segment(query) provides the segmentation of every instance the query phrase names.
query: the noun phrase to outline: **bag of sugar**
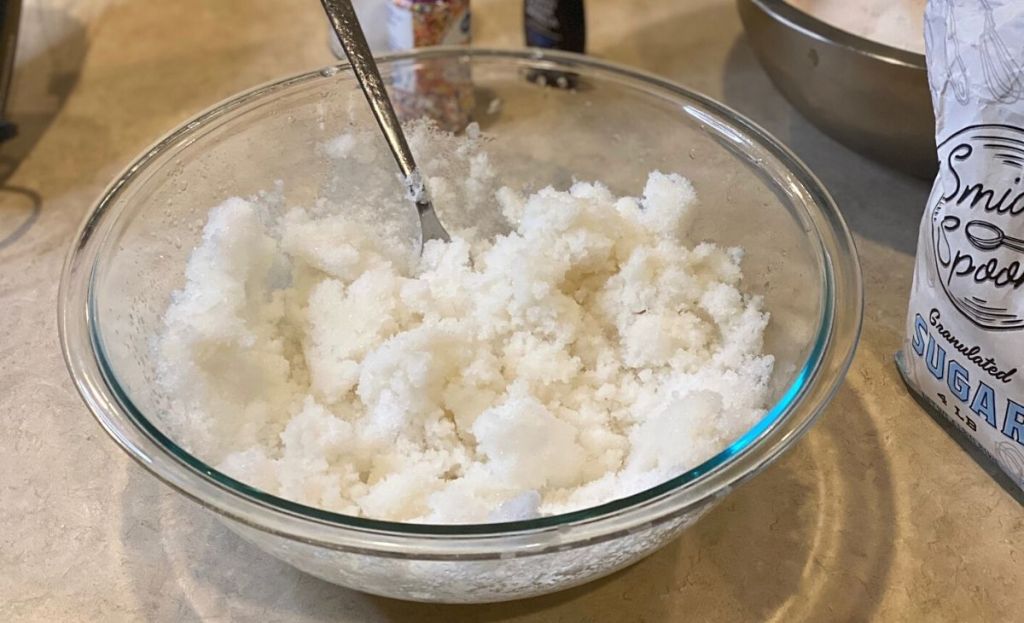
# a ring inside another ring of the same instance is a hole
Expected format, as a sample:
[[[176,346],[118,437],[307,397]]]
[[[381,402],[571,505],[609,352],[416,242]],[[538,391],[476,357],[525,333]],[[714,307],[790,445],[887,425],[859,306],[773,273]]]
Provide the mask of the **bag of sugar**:
[[[927,408],[944,416],[1007,474],[1015,487],[1024,490],[1024,180],[1024,0],[928,0],[925,18],[928,73],[936,115],[939,170],[921,223],[913,285],[909,305],[905,343],[897,358],[907,384]]]

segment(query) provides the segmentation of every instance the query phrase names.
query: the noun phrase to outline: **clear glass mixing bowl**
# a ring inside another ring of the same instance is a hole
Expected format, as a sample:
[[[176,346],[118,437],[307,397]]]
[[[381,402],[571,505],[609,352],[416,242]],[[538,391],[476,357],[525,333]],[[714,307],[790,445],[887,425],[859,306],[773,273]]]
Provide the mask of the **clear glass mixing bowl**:
[[[300,505],[252,488],[221,473],[177,445],[162,423],[166,411],[155,390],[151,343],[172,292],[183,284],[185,262],[199,239],[208,208],[233,195],[249,196],[282,179],[297,203],[322,192],[336,164],[317,147],[344,130],[355,81],[345,65],[292,77],[236,96],[189,121],[147,151],[113,182],[89,214],[69,255],[61,282],[59,320],[64,357],[80,393],[106,432],[148,471],[221,517],[234,530],[259,547],[309,573],[355,589],[403,599],[446,602],[486,602],[537,595],[593,580],[640,559],[676,536],[742,482],[758,473],[800,437],[828,403],[848,368],[859,333],[862,308],[861,281],[854,246],[843,220],[825,189],[794,155],[756,126],[720,104],[656,77],[586,57],[554,53],[436,48],[392,57],[381,63],[385,79],[411,68],[473,73],[476,118],[493,138],[492,157],[508,184],[536,189],[550,183],[563,188],[575,179],[604,181],[615,193],[638,194],[650,170],[678,172],[691,179],[700,197],[692,237],[745,248],[745,288],[762,295],[771,317],[765,348],[777,356],[772,405],[764,419],[720,454],[679,476],[635,495],[576,512],[511,523],[478,525],[415,525],[356,518]],[[535,70],[573,73],[578,88],[570,90],[541,86],[523,77]]]

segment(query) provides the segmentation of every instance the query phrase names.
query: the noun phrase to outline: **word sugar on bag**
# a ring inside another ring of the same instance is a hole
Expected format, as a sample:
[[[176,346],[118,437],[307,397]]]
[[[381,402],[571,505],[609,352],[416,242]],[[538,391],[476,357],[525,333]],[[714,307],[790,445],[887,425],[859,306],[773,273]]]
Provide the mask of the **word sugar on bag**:
[[[941,413],[997,463],[1017,487],[1024,490],[1024,0],[929,0],[925,20],[928,70],[936,116],[939,172],[922,218],[904,348],[897,358],[906,381],[925,405]]]

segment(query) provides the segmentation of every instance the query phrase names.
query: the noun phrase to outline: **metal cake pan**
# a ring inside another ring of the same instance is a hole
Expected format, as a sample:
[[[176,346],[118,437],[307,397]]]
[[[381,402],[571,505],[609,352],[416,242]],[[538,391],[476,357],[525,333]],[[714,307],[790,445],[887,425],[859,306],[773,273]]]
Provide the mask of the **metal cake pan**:
[[[780,92],[810,121],[841,143],[879,162],[921,178],[933,178],[938,168],[934,136],[935,124],[924,56],[871,41],[831,26],[780,0],[738,0],[740,15],[750,43],[763,67]]]

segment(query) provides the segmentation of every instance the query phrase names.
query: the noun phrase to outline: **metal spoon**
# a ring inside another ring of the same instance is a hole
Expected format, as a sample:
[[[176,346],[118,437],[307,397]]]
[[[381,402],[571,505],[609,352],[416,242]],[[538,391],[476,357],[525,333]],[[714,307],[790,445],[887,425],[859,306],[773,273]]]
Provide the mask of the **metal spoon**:
[[[415,202],[421,226],[422,241],[435,240],[450,241],[450,236],[438,219],[378,70],[350,0],[321,0],[322,5],[351,65],[362,90],[403,176],[411,199]]]
[[[1008,236],[996,225],[983,221],[974,220],[969,222],[965,227],[965,234],[972,245],[981,250],[991,251],[1003,246],[1024,254],[1024,240]]]

